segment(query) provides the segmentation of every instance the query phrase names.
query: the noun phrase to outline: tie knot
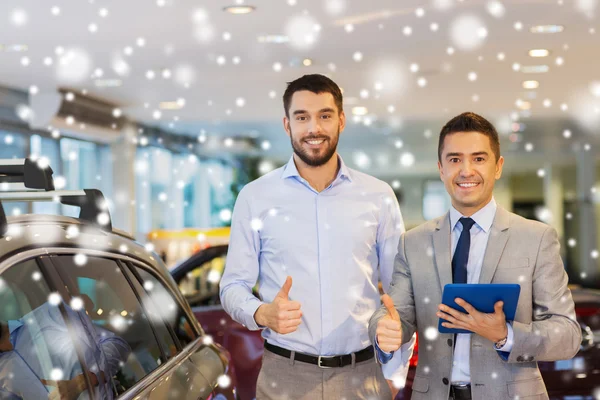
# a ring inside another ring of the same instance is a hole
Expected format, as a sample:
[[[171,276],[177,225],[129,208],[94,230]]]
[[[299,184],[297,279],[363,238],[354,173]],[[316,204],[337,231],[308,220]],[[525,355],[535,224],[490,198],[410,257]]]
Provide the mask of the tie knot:
[[[463,217],[462,219],[461,217],[459,221],[462,225],[464,230],[465,228],[467,231],[471,231],[470,230],[475,223],[475,221],[471,218],[467,218]]]

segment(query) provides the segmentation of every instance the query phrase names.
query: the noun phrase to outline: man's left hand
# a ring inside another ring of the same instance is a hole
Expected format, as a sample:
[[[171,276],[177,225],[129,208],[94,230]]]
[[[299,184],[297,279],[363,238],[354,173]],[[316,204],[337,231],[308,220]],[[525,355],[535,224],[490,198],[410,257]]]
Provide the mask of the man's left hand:
[[[456,310],[443,304],[438,305],[437,316],[448,322],[442,322],[442,326],[448,328],[468,330],[481,336],[495,343],[505,338],[508,334],[508,329],[506,323],[505,315],[502,309],[503,303],[501,300],[495,303],[493,313],[483,313],[478,311],[471,305],[462,299],[458,298],[454,301],[465,310],[466,314]]]

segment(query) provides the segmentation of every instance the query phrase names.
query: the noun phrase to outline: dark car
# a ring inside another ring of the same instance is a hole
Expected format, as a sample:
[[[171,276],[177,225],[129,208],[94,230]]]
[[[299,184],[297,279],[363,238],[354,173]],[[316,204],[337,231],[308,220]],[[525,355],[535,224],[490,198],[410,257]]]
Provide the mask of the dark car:
[[[0,191],[0,398],[41,399],[56,391],[65,399],[235,399],[235,380],[230,376],[229,354],[205,335],[160,258],[123,232],[113,229],[102,193],[96,190],[74,191],[54,191],[52,169],[27,160],[0,160],[0,182],[23,182],[29,191]],[[8,201],[41,201],[45,200],[81,207],[80,218],[32,214],[7,217],[4,211]]]
[[[573,359],[553,362],[540,362],[539,366],[551,400],[586,399],[594,400],[600,398],[600,290],[577,288],[571,288],[578,321],[581,327],[583,339],[580,350]]]
[[[228,245],[219,245],[200,251],[176,267],[171,272],[185,298],[190,302],[192,309],[205,331],[213,337],[216,342],[223,345],[233,356],[234,368],[237,372],[239,397],[243,400],[250,400],[254,398],[263,349],[263,342],[259,331],[250,331],[231,319],[220,304],[218,284],[224,268]],[[583,342],[579,353],[571,360],[552,362],[540,362],[539,366],[551,399],[556,400],[586,399],[595,400],[600,394],[600,291],[591,289],[572,288],[577,317],[583,331]],[[411,360],[405,387],[400,392],[397,399],[410,400],[412,382],[418,361],[418,345]]]
[[[232,355],[232,362],[236,375],[238,395],[241,400],[251,400],[255,398],[256,388],[256,383],[261,365],[263,350],[263,340],[259,331],[251,331],[235,321],[226,313],[221,305],[219,295],[219,283],[224,269],[228,246],[224,244],[207,248],[197,253],[171,270],[172,275],[185,299],[190,303],[193,312],[206,334],[211,335],[214,341],[227,349]]]

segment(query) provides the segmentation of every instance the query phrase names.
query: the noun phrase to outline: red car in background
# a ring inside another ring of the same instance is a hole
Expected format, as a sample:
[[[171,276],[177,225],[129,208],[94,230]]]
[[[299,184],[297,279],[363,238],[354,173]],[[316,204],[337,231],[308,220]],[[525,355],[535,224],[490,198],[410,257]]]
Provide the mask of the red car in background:
[[[219,296],[219,283],[224,269],[228,245],[217,245],[200,251],[172,269],[171,273],[184,296],[189,302],[195,315],[207,334],[211,335],[214,341],[224,347],[231,353],[237,380],[238,397],[242,400],[251,400],[255,398],[257,377],[260,369],[263,350],[263,340],[259,331],[250,331],[231,319],[221,306]],[[600,290],[571,288],[576,307],[577,317],[583,331],[583,342],[579,353],[571,360],[552,362],[540,362],[539,366],[551,400],[594,400],[600,398]],[[415,349],[405,386],[395,400],[409,400],[411,396],[411,387],[418,360],[418,349]]]

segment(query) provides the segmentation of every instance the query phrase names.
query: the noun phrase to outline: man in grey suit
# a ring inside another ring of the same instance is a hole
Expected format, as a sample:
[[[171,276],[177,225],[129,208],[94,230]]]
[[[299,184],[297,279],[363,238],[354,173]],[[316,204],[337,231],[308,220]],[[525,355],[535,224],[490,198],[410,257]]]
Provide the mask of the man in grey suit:
[[[504,161],[500,154],[498,135],[491,123],[475,113],[464,113],[451,120],[441,129],[438,148],[438,166],[441,178],[452,200],[452,207],[447,214],[409,231],[401,236],[389,294],[382,297],[384,304],[372,317],[369,324],[370,338],[376,347],[379,361],[385,364],[416,331],[421,335],[419,343],[419,362],[413,384],[412,400],[429,399],[549,399],[536,361],[551,361],[572,358],[577,352],[581,342],[581,332],[575,316],[574,305],[559,252],[559,243],[556,231],[547,225],[520,217],[497,206],[492,194],[495,181],[500,178]],[[441,304],[443,286],[452,283],[519,283],[521,290],[514,321],[506,321],[501,302],[496,303],[494,313],[481,313],[459,298],[455,301],[468,312],[462,313]],[[473,334],[439,334],[437,328],[439,318],[445,319],[444,326],[468,330]]]

